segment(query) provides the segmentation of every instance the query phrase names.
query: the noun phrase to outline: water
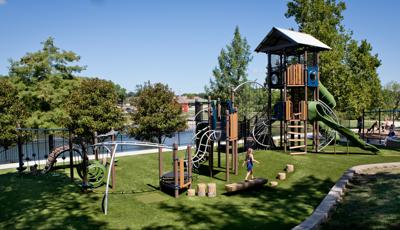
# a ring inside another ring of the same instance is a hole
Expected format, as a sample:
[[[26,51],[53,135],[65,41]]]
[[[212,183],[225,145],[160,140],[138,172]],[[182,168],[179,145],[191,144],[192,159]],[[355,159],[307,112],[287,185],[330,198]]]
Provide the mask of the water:
[[[40,135],[38,140],[34,138],[35,140],[30,142],[24,143],[22,148],[24,156],[23,157],[24,161],[33,161],[46,159],[50,152],[50,148],[48,138],[48,136],[44,135]],[[169,138],[165,138],[164,144],[171,147],[173,143],[175,143],[181,146],[184,145],[192,145],[192,138],[194,134],[194,129],[189,129],[182,132],[175,133],[173,137]],[[0,146],[0,164],[9,163],[14,163],[18,162],[18,147],[15,145],[6,150]],[[117,152],[136,151],[146,149],[149,147],[140,146],[136,146],[120,145],[117,150]],[[54,137],[54,148],[65,145],[68,145],[68,139],[61,137]],[[115,141],[138,141],[126,134],[118,134]],[[90,146],[88,150],[89,154],[93,154],[93,148]],[[100,149],[101,153],[105,153],[106,149]],[[112,141],[108,138],[101,141]],[[67,158],[68,152],[64,153]]]

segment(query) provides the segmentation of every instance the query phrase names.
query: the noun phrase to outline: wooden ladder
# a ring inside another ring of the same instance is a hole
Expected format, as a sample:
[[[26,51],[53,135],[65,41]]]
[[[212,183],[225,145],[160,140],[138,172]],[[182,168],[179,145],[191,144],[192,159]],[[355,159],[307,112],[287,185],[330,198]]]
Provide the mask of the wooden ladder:
[[[304,136],[300,137],[300,135],[304,135],[304,121],[300,119],[301,117],[301,113],[293,113],[293,119],[288,120],[288,133],[292,137],[288,138],[289,151],[290,150],[295,150],[294,152],[290,151],[291,156],[292,155],[302,155],[306,154],[307,143],[306,145]]]

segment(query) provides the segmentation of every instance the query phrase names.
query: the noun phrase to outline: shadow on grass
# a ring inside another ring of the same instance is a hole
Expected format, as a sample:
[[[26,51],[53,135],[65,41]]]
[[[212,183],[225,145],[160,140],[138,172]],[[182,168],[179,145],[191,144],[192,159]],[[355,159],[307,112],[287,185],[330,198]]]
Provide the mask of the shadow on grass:
[[[106,223],[93,219],[96,214],[98,214],[98,210],[91,210],[89,202],[95,202],[100,203],[98,199],[88,194],[82,194],[79,187],[70,181],[69,177],[63,174],[54,174],[35,176],[27,174],[8,173],[0,175],[0,229],[35,229],[39,228],[48,229],[106,229]]]
[[[320,202],[335,182],[328,180],[321,180],[311,176],[304,179],[287,189],[264,187],[254,190],[248,190],[238,194],[230,196],[220,195],[222,197],[216,198],[203,198],[206,199],[221,199],[221,202],[203,202],[194,206],[189,202],[179,203],[179,205],[163,203],[158,208],[176,214],[176,221],[183,223],[186,228],[197,229],[289,229],[296,225],[307,217]],[[147,226],[145,229],[167,229],[172,227],[158,223]],[[174,226],[175,230],[178,227]]]
[[[329,222],[323,226],[323,229],[400,229],[400,174],[382,173],[378,173],[373,175],[357,175],[352,181],[348,187],[348,192],[345,197],[343,202],[339,206],[332,216]]]

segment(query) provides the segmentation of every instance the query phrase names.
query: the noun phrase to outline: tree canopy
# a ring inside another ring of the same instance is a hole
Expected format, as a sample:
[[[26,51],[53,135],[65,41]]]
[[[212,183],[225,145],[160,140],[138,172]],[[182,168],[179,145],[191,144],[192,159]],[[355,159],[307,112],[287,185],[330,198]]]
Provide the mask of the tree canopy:
[[[121,109],[117,105],[118,96],[113,83],[96,78],[92,79],[83,79],[81,83],[70,95],[65,105],[68,116],[68,120],[64,120],[65,125],[72,130],[74,134],[84,138],[86,142],[91,142],[95,132],[102,133],[109,132],[112,128],[118,130],[122,128],[124,124],[124,120]]]
[[[392,82],[387,83],[383,89],[383,95],[385,103],[384,106],[385,109],[399,109],[400,105],[400,83],[399,83],[395,81],[390,81]]]
[[[75,76],[87,67],[77,65],[81,57],[71,51],[62,50],[55,45],[54,39],[51,37],[41,43],[43,47],[37,51],[28,53],[22,57],[17,61],[11,60],[9,70],[10,81],[18,91],[18,96],[26,106],[28,115],[23,125],[32,128],[58,128],[64,125],[63,121],[68,119],[68,114],[64,106],[70,98],[70,95],[81,85],[84,77]],[[124,101],[126,94],[126,90],[118,85],[113,84],[113,91],[118,92],[119,101]]]
[[[359,115],[363,109],[370,109],[381,105],[382,100],[380,80],[377,73],[377,69],[381,64],[377,54],[372,54],[372,45],[365,40],[358,42],[352,38],[352,32],[345,29],[342,23],[343,19],[343,12],[346,8],[344,1],[328,0],[293,0],[287,4],[288,9],[285,15],[288,18],[293,17],[297,23],[300,31],[310,34],[317,38],[331,47],[331,51],[321,53],[320,57],[321,81],[334,96],[338,103],[337,109],[341,111],[352,111],[355,115]]]
[[[7,78],[0,78],[0,131],[0,146],[7,148],[7,147],[16,142],[17,136],[16,130],[17,126],[23,124],[26,117],[25,107],[23,103],[18,96],[18,92],[16,88],[11,84]]]
[[[46,41],[42,42],[43,48],[40,50],[32,53],[28,53],[24,56],[18,61],[10,60],[11,65],[9,74],[11,77],[16,76],[22,78],[25,82],[29,82],[40,81],[49,78],[49,76],[59,76],[65,79],[71,79],[74,77],[74,73],[78,73],[85,69],[85,67],[77,65],[70,65],[71,63],[76,62],[80,60],[80,56],[71,51],[60,50],[59,48],[55,46],[53,37],[49,37]]]
[[[236,27],[234,33],[234,37],[230,44],[221,50],[218,59],[218,66],[214,68],[213,73],[214,79],[210,79],[210,85],[205,87],[205,90],[207,94],[214,98],[219,98],[222,100],[226,100],[230,98],[230,90],[234,88],[243,82],[247,81],[247,70],[249,62],[251,62],[252,58],[251,54],[250,47],[247,42],[246,38],[242,37],[239,31],[239,27]]]
[[[163,143],[163,137],[171,137],[175,132],[184,130],[186,127],[186,120],[182,113],[181,107],[176,100],[176,96],[172,90],[168,88],[168,86],[161,83],[150,84],[152,83],[147,82],[142,85],[138,86],[136,96],[132,99],[131,104],[136,108],[132,114],[132,119],[133,123],[130,131],[131,135],[137,139],[154,142],[155,140],[159,143]]]

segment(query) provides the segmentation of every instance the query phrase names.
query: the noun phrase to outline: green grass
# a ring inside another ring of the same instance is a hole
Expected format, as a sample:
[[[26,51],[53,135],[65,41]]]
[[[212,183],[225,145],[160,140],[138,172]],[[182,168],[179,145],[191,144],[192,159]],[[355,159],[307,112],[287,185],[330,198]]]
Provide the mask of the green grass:
[[[169,195],[158,191],[158,165],[157,154],[151,154],[120,158],[117,167],[116,189],[109,199],[109,216],[102,215],[101,202],[104,186],[91,193],[83,194],[75,183],[71,183],[68,177],[62,170],[58,173],[43,176],[21,175],[11,171],[0,171],[0,229],[23,228],[56,229],[62,228],[75,229],[187,229],[229,229],[289,229],[307,218],[346,169],[352,166],[368,163],[400,161],[400,151],[382,150],[379,155],[370,155],[356,148],[350,147],[351,154],[309,154],[305,156],[292,156],[276,151],[255,151],[255,158],[262,163],[255,166],[255,176],[273,179],[288,163],[295,164],[295,172],[289,175],[277,188],[263,187],[257,190],[251,190],[232,195],[224,195],[225,175],[223,168],[214,170],[215,178],[210,178],[206,175],[208,170],[203,167],[195,177],[195,183],[216,182],[218,194],[216,198],[187,197],[183,195],[176,199]],[[231,182],[240,181],[245,177],[245,167],[240,167],[238,176],[231,175]],[[164,159],[165,171],[172,169],[171,153],[165,153]],[[337,147],[337,151],[346,151],[346,147]],[[245,155],[240,154],[240,165]]]
[[[393,170],[395,171],[383,172],[378,172],[377,174],[369,175],[356,175],[348,187],[348,192],[341,203],[335,211],[328,223],[323,226],[323,229],[400,229],[400,170]]]

